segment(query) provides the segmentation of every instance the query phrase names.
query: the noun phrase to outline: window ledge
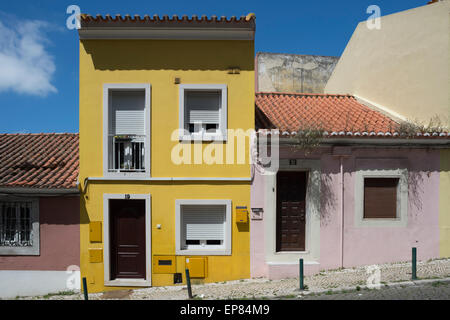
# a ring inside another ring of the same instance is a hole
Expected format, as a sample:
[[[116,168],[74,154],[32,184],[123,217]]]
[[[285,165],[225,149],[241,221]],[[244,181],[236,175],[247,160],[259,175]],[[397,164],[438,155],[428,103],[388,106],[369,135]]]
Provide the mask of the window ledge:
[[[199,141],[204,142],[226,142],[227,140],[227,136],[222,134],[201,135],[192,134],[190,135],[180,135],[179,137],[179,141],[182,142],[189,142],[193,141],[195,142]]]
[[[39,246],[25,247],[4,246],[0,247],[0,256],[10,256],[14,255],[27,256],[39,256],[40,254],[39,250]]]
[[[190,249],[188,250],[176,250],[176,255],[184,256],[189,255],[198,255],[202,256],[209,255],[213,256],[216,255],[220,256],[221,255],[231,255],[231,250],[227,249],[221,250],[209,249],[211,250],[205,249],[200,249],[196,250]]]

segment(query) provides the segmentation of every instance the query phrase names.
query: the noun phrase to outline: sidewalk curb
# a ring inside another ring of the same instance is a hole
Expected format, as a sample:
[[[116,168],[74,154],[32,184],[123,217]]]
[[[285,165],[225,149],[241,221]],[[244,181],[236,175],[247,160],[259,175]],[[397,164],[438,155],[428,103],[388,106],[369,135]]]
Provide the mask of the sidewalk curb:
[[[357,288],[371,290],[377,290],[385,288],[401,286],[416,286],[424,284],[439,282],[450,282],[450,276],[445,278],[427,279],[420,279],[412,281],[412,280],[397,282],[393,282],[381,284],[379,289],[374,288],[370,288],[366,285],[341,287],[337,288],[323,289],[311,291],[300,291],[299,289],[295,290],[301,295],[320,294],[330,292],[353,291],[358,291]]]

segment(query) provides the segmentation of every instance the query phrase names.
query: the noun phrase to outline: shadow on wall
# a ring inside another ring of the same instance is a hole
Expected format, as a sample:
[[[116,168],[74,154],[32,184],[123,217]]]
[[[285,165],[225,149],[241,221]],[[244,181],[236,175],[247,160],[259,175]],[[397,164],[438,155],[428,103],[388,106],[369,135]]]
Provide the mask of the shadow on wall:
[[[82,40],[81,44],[92,59],[95,69],[102,70],[227,70],[231,67],[237,67],[245,71],[254,71],[254,50],[252,41],[216,41],[212,40],[208,41],[188,41],[156,40],[149,41],[133,40],[122,41],[112,40]],[[161,52],[165,52],[162,56]]]

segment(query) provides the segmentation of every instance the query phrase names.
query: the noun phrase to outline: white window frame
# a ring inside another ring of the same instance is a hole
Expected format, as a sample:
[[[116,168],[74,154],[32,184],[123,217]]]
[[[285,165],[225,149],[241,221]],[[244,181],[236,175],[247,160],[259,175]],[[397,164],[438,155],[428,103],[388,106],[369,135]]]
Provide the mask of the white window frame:
[[[151,114],[150,110],[151,104],[151,85],[147,83],[107,83],[103,85],[103,173],[104,177],[120,179],[151,177],[150,163],[151,151],[150,139],[151,127]],[[110,97],[111,91],[117,91],[138,90],[140,89],[145,90],[145,147],[144,145],[145,151],[144,159],[145,167],[145,172],[109,172],[109,143],[108,139],[110,120],[109,122],[111,104]]]
[[[152,282],[151,245],[151,236],[152,238],[151,229],[151,194],[103,194],[103,244],[104,248],[103,252],[104,270],[104,286],[132,286],[147,287],[151,286]],[[137,199],[145,199],[145,235],[146,255],[145,259],[146,263],[146,279],[118,279],[110,280],[110,220],[109,200],[113,199],[128,199],[132,200]]]
[[[14,255],[33,256],[40,255],[40,232],[39,209],[39,198],[26,198],[4,197],[0,197],[0,202],[31,202],[31,213],[32,229],[33,245],[28,247],[4,246],[0,246],[0,256]]]
[[[231,255],[232,231],[231,233],[232,225],[232,200],[208,200],[190,199],[188,200],[180,199],[175,201],[175,208],[176,216],[175,223],[176,245],[176,255]],[[226,205],[225,216],[225,238],[222,245],[201,247],[196,248],[182,249],[182,227],[181,206],[184,205]]]
[[[354,193],[355,201],[355,227],[407,227],[408,201],[408,169],[396,169],[388,170],[382,169],[384,170],[357,170],[355,176],[355,189]],[[397,187],[397,199],[396,218],[364,218],[364,178],[398,178],[399,180]]]
[[[190,140],[199,141],[227,141],[227,115],[228,111],[227,98],[227,84],[179,84],[179,140],[182,141],[192,141]],[[216,133],[201,132],[201,134],[188,132],[185,128],[185,91],[202,91],[221,90],[221,103],[219,127]]]

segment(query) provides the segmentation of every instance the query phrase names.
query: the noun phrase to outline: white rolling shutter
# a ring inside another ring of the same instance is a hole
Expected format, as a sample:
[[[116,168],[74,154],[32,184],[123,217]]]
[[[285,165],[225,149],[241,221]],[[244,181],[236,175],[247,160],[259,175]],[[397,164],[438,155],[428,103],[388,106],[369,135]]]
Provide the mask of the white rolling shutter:
[[[225,221],[226,205],[182,205],[181,208],[182,219],[185,230],[185,234],[186,240],[224,240],[225,234]]]
[[[111,112],[110,117],[111,121],[110,130],[110,134],[123,135],[145,135],[145,90],[136,91],[138,90],[131,91],[111,91]]]
[[[204,124],[220,124],[221,93],[222,91],[185,91],[185,105],[187,118],[186,119],[187,123],[198,123],[200,122]]]

